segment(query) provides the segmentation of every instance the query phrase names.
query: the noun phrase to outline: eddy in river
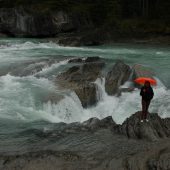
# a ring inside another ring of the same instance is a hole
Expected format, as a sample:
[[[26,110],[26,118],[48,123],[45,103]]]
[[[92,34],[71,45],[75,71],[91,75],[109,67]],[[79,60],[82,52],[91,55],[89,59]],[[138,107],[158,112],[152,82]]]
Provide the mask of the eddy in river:
[[[142,123],[144,119],[145,120],[148,122],[147,116],[150,103],[154,95],[154,93],[149,81],[146,81],[144,85],[141,89],[140,95],[142,96],[142,110],[141,121]]]

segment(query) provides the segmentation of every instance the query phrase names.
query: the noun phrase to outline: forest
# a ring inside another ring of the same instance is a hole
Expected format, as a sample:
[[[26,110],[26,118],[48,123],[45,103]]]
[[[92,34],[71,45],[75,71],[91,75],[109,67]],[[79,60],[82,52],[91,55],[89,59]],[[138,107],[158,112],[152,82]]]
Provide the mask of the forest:
[[[170,19],[170,1],[166,0],[92,0],[94,1],[88,0],[35,0],[0,0],[0,8],[4,7],[23,6],[32,6],[43,9],[47,9],[51,10],[60,9],[70,10],[70,8],[73,12],[77,10],[78,10],[89,13],[93,16],[102,17],[102,19],[106,19],[110,17],[117,18],[138,18],[157,19],[161,19],[166,20]]]
[[[18,7],[22,6],[34,11],[47,12],[55,10],[64,10],[77,15],[86,15],[90,17],[96,27],[105,26],[117,27],[119,29],[123,32],[127,32],[135,30],[140,30],[137,32],[151,32],[165,34],[170,34],[170,0],[92,0],[35,0],[0,0],[0,8],[5,8]]]

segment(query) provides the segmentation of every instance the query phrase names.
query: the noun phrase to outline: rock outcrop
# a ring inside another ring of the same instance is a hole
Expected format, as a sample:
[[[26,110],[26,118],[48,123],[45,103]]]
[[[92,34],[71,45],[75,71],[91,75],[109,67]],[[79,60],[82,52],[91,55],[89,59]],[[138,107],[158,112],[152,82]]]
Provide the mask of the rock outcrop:
[[[54,169],[63,170],[87,169],[94,170],[128,170],[169,170],[170,168],[170,140],[165,122],[168,122],[167,119],[162,119],[156,114],[150,114],[150,122],[140,123],[142,125],[139,125],[139,111],[126,120],[122,125],[116,125],[111,116],[101,120],[96,118],[92,118],[82,123],[73,123],[69,124],[61,123],[59,124],[60,128],[57,130],[38,131],[32,130],[31,133],[37,136],[38,142],[37,144],[44,147],[38,149],[34,147],[25,153],[1,154],[0,159],[0,169],[5,170],[28,170],[32,169],[34,170],[45,169],[56,170]],[[47,140],[53,143],[45,147],[43,146]],[[135,131],[136,129],[146,129],[143,131]],[[127,130],[131,137],[127,139]],[[158,140],[149,140],[155,138]],[[115,131],[118,127],[119,131]],[[147,137],[151,134],[151,138]],[[139,133],[140,139],[138,136]]]
[[[95,83],[94,83],[97,78],[101,77],[102,70],[105,64],[100,58],[96,57],[92,57],[84,60],[78,59],[70,60],[70,62],[79,62],[82,64],[74,66],[70,68],[65,72],[61,73],[57,78],[57,82],[64,88],[73,90],[74,91],[75,91],[81,102],[83,107],[85,107],[92,106],[96,104],[98,100],[97,97],[97,88]]]
[[[116,129],[119,134],[123,134],[127,136],[129,138],[139,139],[143,139],[153,141],[159,140],[161,138],[165,138],[170,137],[170,134],[169,123],[165,123],[166,121],[167,120],[163,120],[156,114],[149,114],[149,122],[144,122],[142,123],[140,122],[141,118],[141,112],[137,112],[137,113],[133,115],[129,118],[121,125],[117,127],[116,128]]]
[[[114,95],[119,92],[119,87],[125,83],[129,78],[131,74],[131,70],[130,66],[129,66],[123,62],[122,61],[118,61],[112,68],[108,73],[106,77],[105,87],[106,91],[109,95]]]
[[[62,85],[60,86],[75,91],[79,98],[82,104],[82,106],[86,108],[86,107],[95,105],[98,101],[97,97],[97,93],[98,89],[95,83],[94,83],[98,77],[99,78],[104,77],[105,73],[105,70],[103,69],[105,65],[105,61],[99,57],[90,57],[86,58],[74,58],[68,61],[68,63],[74,64],[76,64],[64,72],[60,74],[57,78],[57,83]],[[122,61],[117,61],[111,70],[106,75],[105,88],[106,92],[110,95],[118,95],[118,96],[123,92],[130,92],[134,90],[133,88],[120,88],[120,86],[124,84],[130,77],[132,71],[131,70],[130,66],[126,64]]]

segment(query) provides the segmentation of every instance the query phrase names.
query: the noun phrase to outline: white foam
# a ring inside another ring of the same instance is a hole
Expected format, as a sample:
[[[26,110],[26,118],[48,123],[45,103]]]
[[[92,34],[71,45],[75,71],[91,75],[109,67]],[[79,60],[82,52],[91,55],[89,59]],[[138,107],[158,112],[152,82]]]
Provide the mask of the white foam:
[[[83,119],[84,120],[90,118],[91,116],[100,118],[101,119],[107,116],[112,116],[114,120],[118,123],[122,123],[125,119],[138,110],[139,110],[140,106],[140,97],[137,90],[131,93],[123,93],[122,96],[118,97],[114,96],[108,96],[105,90],[104,83],[105,85],[105,81],[104,79],[100,82],[98,79],[96,82],[100,87],[102,95],[102,100],[98,103],[96,107],[90,108],[85,111],[85,115]]]
[[[57,63],[52,64],[50,67],[48,65],[41,70],[41,71],[34,75],[41,75],[46,74],[60,67],[61,66],[66,65],[67,64],[69,60],[67,59],[68,60],[64,60]]]
[[[99,86],[99,90],[98,99],[100,100],[97,106],[91,108],[85,109],[83,109],[80,102],[76,96],[74,95],[68,96],[70,97],[65,97],[58,105],[54,104],[52,105],[48,102],[49,112],[50,113],[54,112],[53,116],[53,121],[58,120],[59,116],[61,120],[65,122],[84,121],[92,117],[96,117],[101,119],[106,117],[107,116],[112,116],[114,120],[118,123],[122,123],[126,118],[130,116],[134,113],[141,110],[141,98],[139,94],[141,90],[135,89],[135,91],[134,92],[122,93],[122,96],[118,97],[112,96],[108,96],[105,91],[104,85],[106,80],[102,79],[102,80],[98,79],[95,83]],[[170,95],[170,91],[166,90],[166,88],[160,84],[159,84],[157,88],[154,89],[155,93],[155,96],[153,101],[152,102],[150,109],[151,112],[155,112],[160,114],[160,116],[165,117],[170,116],[170,107],[168,106],[169,102]],[[164,103],[163,105],[161,104]]]
[[[75,93],[71,92],[64,94],[64,98],[56,104],[51,102],[43,103],[42,98],[50,93],[56,94],[56,87],[48,80],[44,78],[38,79],[32,76],[24,77],[23,78],[7,75],[0,78],[0,118],[4,118],[14,120],[28,121],[41,120],[47,120],[51,122],[66,122],[68,123],[76,121],[84,121],[92,117],[97,117],[101,119],[107,116],[112,116],[117,123],[121,123],[129,116],[137,111],[141,110],[141,98],[138,89],[131,93],[122,93],[121,97],[109,96],[106,94],[104,85],[105,81],[104,79],[95,81],[98,87],[97,97],[99,101],[98,105],[84,110],[79,100]],[[25,42],[16,41],[14,42],[10,41],[4,41],[8,45],[3,45],[0,49],[1,66],[3,62],[9,63],[24,60],[30,60],[30,57],[37,58],[43,54],[42,50],[47,49],[46,53],[48,54],[52,51],[47,51],[50,49],[55,51],[54,54],[59,54],[62,50],[62,54],[71,55],[73,54],[86,56],[87,55],[102,55],[104,58],[106,53],[108,58],[115,59],[117,54],[126,54],[122,57],[133,62],[137,60],[142,61],[144,52],[148,55],[153,56],[153,52],[155,51],[154,59],[159,59],[161,54],[166,56],[165,60],[168,59],[169,53],[168,51],[163,52],[151,49],[152,50],[146,51],[137,49],[117,48],[106,48],[68,47],[62,47],[53,42],[41,43],[37,43],[29,41]],[[170,91],[158,79],[158,86],[154,88],[155,95],[150,107],[150,112],[156,112],[163,117],[170,117]],[[47,66],[37,74],[46,74],[58,68],[67,64],[67,59],[58,63],[55,63],[49,67]],[[130,83],[129,81],[122,87],[129,87]],[[151,64],[152,56],[149,60],[148,64]],[[131,59],[127,54],[132,54]],[[135,57],[140,54],[140,58]],[[34,49],[40,49],[33,52]],[[167,65],[168,69],[168,63],[162,63]],[[164,68],[163,64],[160,68]]]
[[[61,46],[56,43],[51,41],[49,42],[37,42],[37,43],[29,41],[23,42],[22,42],[17,41],[12,43],[10,42],[6,42],[6,45],[1,45],[0,49],[5,51],[12,50],[23,50],[40,49],[55,49],[63,51],[70,51],[81,52],[81,51],[89,53],[99,53],[104,54],[102,53],[117,54],[132,54],[141,53],[141,52],[134,49],[120,48],[122,49],[112,48],[102,48],[104,49],[99,48],[81,47],[77,47]]]
[[[41,98],[49,92],[55,94],[57,90],[55,86],[51,82],[44,78],[38,79],[32,76],[21,78],[8,75],[0,77],[0,118],[4,118],[8,119],[26,121],[43,120],[47,120],[51,122],[66,122],[68,123],[78,121],[82,122],[92,117],[97,117],[101,119],[107,116],[112,116],[117,123],[121,123],[129,116],[137,111],[141,110],[141,98],[139,94],[140,91],[137,89],[131,93],[123,93],[121,97],[109,96],[106,94],[104,85],[105,83],[104,79],[100,80],[99,78],[96,82],[98,86],[98,100],[100,100],[97,105],[97,106],[86,109],[83,109],[80,101],[74,92],[70,92],[64,93],[64,98],[56,103],[51,103],[50,101],[46,103],[42,103]],[[160,114],[160,116],[165,117],[170,116],[170,107],[169,103],[170,99],[170,91],[163,86],[159,80],[158,85],[155,89],[154,87],[155,96],[152,102],[150,109],[151,112],[156,112]]]
[[[13,120],[17,119],[28,120],[26,121],[31,121],[38,118],[39,119],[41,118],[41,114],[35,115],[38,110],[38,100],[40,103],[40,99],[41,95],[45,94],[52,91],[52,92],[55,91],[55,88],[51,82],[50,82],[46,79],[40,78],[42,79],[36,79],[36,78],[32,76],[23,78],[16,77],[9,75],[4,76],[0,77],[0,107],[1,109],[0,114],[0,118],[5,118]]]

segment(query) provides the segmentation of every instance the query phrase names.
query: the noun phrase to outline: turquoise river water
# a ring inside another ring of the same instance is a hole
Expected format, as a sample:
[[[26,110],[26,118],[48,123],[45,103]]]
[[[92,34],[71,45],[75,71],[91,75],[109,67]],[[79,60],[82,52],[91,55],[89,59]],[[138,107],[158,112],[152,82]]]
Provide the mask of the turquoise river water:
[[[154,88],[155,95],[150,108],[150,112],[157,113],[162,117],[170,117],[170,47],[166,46],[158,46],[123,44],[106,45],[95,47],[62,47],[52,42],[35,39],[0,39],[0,152],[8,152],[29,150],[30,148],[41,147],[49,144],[47,140],[43,144],[39,133],[48,130],[54,130],[61,127],[60,126],[59,122],[71,123],[72,122],[81,122],[86,120],[91,117],[103,118],[111,115],[117,123],[121,123],[132,114],[141,109],[139,91],[138,89],[131,93],[123,93],[121,97],[108,96],[105,92],[103,81],[97,80],[96,82],[100,88],[101,99],[97,105],[87,109],[83,109],[79,100],[75,93],[71,92],[64,92],[59,90],[53,80],[56,75],[69,66],[68,61],[69,58],[78,57],[99,56],[105,59],[109,68],[117,59],[121,59],[132,66],[137,63],[150,67],[155,73],[158,82],[158,86]],[[52,94],[55,95],[61,95],[64,97],[57,103],[52,103],[45,99]],[[32,71],[32,75],[20,76],[20,73],[28,72]],[[43,64],[43,68],[35,71],[31,69]],[[49,65],[45,63],[50,60],[55,62]]]

